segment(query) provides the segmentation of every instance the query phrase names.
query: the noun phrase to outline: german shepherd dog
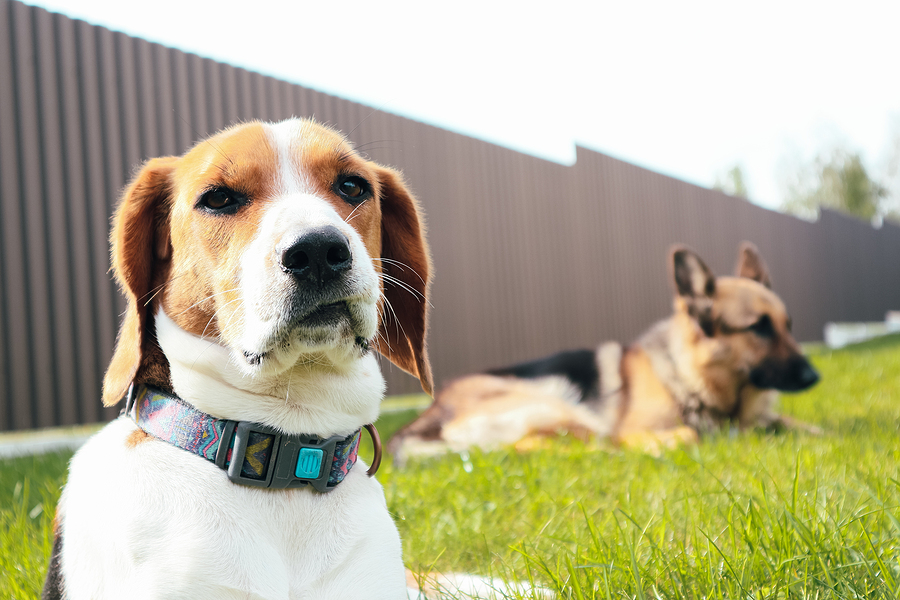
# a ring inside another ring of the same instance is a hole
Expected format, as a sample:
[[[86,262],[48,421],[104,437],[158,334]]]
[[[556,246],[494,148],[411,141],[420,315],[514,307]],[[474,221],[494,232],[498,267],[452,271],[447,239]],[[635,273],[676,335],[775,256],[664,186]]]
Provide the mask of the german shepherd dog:
[[[675,291],[673,316],[655,324],[625,351],[617,342],[608,342],[593,350],[567,351],[529,362],[468,376],[452,381],[419,417],[396,434],[389,448],[400,462],[413,455],[429,455],[475,447],[490,449],[539,436],[568,432],[582,437],[605,436],[620,444],[652,450],[698,440],[701,435],[724,427],[776,429],[798,427],[817,433],[817,428],[795,422],[774,412],[778,391],[800,391],[811,387],[820,379],[791,335],[791,321],[783,302],[772,290],[768,268],[753,243],[741,243],[734,277],[715,277],[700,257],[686,246],[674,246],[669,253],[670,278]]]

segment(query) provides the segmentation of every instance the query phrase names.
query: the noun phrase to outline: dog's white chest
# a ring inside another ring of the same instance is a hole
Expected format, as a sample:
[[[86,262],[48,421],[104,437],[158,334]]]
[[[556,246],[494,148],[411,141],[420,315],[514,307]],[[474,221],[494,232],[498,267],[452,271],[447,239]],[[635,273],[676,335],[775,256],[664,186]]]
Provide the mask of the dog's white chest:
[[[342,484],[327,495],[307,490],[264,490],[232,484],[211,462],[154,439],[123,449],[135,425],[122,417],[99,433],[73,458],[70,477],[61,505],[66,527],[64,573],[69,598],[251,598],[282,599],[358,597],[401,598],[405,588],[399,537],[387,511],[380,484],[365,475],[365,465],[356,465]]]

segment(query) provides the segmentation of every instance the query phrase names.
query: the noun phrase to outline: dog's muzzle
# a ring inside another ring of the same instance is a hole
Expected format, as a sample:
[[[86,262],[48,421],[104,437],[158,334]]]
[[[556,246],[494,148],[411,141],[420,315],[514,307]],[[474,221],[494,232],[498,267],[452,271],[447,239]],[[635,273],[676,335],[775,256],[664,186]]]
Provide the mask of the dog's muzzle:
[[[794,355],[785,360],[768,359],[751,371],[750,376],[750,382],[756,387],[762,389],[775,389],[788,392],[805,390],[816,384],[821,379],[819,375],[806,358],[801,355]]]

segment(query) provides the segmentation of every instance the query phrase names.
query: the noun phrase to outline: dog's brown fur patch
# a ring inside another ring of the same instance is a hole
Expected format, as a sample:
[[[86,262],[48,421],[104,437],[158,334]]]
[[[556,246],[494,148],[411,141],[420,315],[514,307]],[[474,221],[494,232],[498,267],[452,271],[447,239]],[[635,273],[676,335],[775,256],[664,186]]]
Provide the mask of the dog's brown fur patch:
[[[653,367],[648,356],[636,348],[630,348],[623,356],[624,379],[629,382],[628,399],[628,407],[616,429],[613,437],[622,438],[638,432],[669,429],[681,425],[681,415],[677,408],[672,404],[669,392],[657,378],[652,376]]]
[[[138,428],[131,432],[127,437],[125,443],[126,447],[130,449],[135,447],[140,444],[152,438],[148,433],[143,430]]]

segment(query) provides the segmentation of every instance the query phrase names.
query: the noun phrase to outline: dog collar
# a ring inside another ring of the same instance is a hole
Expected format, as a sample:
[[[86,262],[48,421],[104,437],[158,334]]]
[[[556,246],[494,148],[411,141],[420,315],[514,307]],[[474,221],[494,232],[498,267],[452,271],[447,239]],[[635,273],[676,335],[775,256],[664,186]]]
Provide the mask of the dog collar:
[[[324,439],[310,434],[284,434],[271,427],[256,423],[215,418],[192,407],[176,396],[143,384],[132,384],[125,398],[126,404],[124,412],[144,431],[161,440],[209,460],[225,471],[232,482],[249,486],[280,489],[310,486],[320,492],[327,492],[341,483],[357,460],[361,429],[345,437],[335,436]],[[381,445],[375,425],[365,425],[372,438],[376,454],[367,475],[373,476],[380,464]]]

